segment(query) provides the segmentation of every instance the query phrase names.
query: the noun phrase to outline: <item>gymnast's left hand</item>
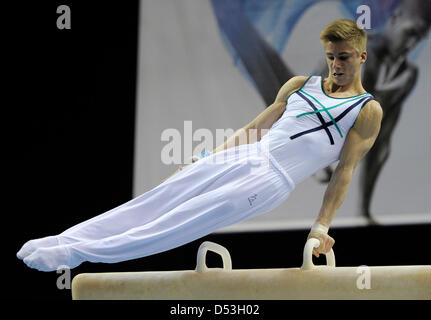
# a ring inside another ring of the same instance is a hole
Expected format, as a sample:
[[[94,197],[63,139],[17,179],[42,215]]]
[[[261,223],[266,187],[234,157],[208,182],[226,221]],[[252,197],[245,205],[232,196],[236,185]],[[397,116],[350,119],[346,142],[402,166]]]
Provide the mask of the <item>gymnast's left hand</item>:
[[[319,230],[311,230],[307,238],[307,240],[310,238],[315,238],[319,240],[320,241],[320,245],[318,248],[314,248],[313,251],[313,255],[319,258],[319,254],[325,254],[329,252],[332,248],[335,243],[335,240],[327,234]]]

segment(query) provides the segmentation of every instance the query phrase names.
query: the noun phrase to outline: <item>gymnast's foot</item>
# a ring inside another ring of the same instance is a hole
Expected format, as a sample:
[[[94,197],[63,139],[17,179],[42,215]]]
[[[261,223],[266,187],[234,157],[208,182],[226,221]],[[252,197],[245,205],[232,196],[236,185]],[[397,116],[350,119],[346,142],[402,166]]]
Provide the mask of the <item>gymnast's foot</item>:
[[[50,271],[55,271],[60,267],[64,268],[65,267],[72,269],[83,262],[76,259],[72,259],[66,245],[59,246],[52,247],[46,248],[40,248],[35,251],[27,257],[23,259],[24,262],[28,267],[47,272]]]
[[[30,255],[35,251],[40,248],[53,247],[59,245],[59,242],[57,236],[49,236],[43,238],[27,241],[17,253],[17,257],[22,260],[23,259]]]

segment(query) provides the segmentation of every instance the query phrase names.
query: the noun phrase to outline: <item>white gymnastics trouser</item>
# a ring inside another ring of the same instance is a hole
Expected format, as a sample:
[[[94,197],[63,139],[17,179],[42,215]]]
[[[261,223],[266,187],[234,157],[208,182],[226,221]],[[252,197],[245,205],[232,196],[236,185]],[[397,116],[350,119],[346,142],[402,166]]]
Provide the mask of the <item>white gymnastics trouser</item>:
[[[56,245],[46,248],[39,248],[23,260],[28,266],[44,271],[52,271],[63,265],[73,268],[85,261],[95,262],[114,263],[142,257],[172,249],[200,238],[218,229],[269,211],[281,204],[295,187],[292,181],[268,152],[264,152],[259,142],[247,145],[242,145],[211,155],[192,164],[154,188],[124,204],[75,226],[56,236]]]

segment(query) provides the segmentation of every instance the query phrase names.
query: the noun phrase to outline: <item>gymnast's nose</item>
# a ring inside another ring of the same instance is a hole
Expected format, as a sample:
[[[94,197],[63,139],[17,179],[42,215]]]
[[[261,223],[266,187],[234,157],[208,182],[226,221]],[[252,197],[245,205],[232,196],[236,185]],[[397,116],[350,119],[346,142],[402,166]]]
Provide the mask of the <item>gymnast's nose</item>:
[[[333,64],[333,71],[336,72],[340,72],[341,66],[342,68],[342,63],[340,59],[336,57],[334,57]]]

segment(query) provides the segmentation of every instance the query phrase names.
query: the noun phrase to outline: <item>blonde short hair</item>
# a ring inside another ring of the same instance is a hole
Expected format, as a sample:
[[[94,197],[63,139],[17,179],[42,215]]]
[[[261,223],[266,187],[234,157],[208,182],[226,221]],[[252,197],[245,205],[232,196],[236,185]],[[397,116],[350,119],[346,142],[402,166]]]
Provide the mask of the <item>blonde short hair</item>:
[[[347,19],[339,19],[332,22],[323,29],[319,37],[322,43],[328,42],[347,41],[351,46],[357,50],[359,54],[364,51],[366,51],[367,39],[367,34],[364,29],[358,27],[355,21]]]

